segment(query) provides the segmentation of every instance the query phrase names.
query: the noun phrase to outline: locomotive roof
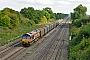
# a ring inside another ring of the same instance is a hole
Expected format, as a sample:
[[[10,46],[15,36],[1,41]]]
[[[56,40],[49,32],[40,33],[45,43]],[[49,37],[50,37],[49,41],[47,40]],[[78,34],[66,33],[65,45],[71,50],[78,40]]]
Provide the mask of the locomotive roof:
[[[24,34],[22,35],[31,35],[28,33]]]
[[[40,31],[37,29],[35,30],[34,30],[28,33],[27,33],[23,35],[27,35],[31,36]]]
[[[31,36],[35,34],[36,33],[32,33],[30,32],[31,33],[27,33],[24,35],[28,35]]]

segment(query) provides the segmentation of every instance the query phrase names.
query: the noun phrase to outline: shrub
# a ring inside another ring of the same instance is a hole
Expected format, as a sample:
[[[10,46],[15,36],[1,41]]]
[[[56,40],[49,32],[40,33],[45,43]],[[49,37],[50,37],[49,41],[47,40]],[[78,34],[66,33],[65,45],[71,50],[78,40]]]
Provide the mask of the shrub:
[[[73,25],[77,27],[81,27],[82,25],[82,19],[76,19],[75,21],[74,19]]]
[[[0,19],[0,26],[9,27],[10,27],[10,18],[6,15]]]

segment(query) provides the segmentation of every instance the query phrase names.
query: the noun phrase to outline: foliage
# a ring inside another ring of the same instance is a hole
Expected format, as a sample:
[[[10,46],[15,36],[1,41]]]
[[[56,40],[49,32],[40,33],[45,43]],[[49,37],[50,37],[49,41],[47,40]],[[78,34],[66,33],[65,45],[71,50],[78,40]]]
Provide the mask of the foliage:
[[[77,19],[73,21],[73,25],[77,27],[81,27],[82,25],[82,19]]]
[[[90,23],[86,24],[88,25],[83,25],[81,29],[80,34],[84,34],[82,35],[86,38],[89,38],[90,36]]]
[[[55,20],[55,15],[52,10],[51,8],[47,7],[42,9],[46,11],[50,14],[50,19],[54,18]]]
[[[62,19],[68,16],[68,14],[59,13],[55,13],[56,20],[61,19]]]
[[[81,5],[81,4],[79,5],[75,8],[73,13],[71,13],[71,17],[73,20],[73,21],[70,27],[71,27],[70,31],[72,39],[69,41],[70,45],[70,56],[69,60],[90,60],[90,56],[89,58],[90,54],[90,23],[88,23],[84,24],[83,19],[84,17],[84,19],[89,16],[86,16],[86,14],[87,8]]]
[[[47,11],[43,10],[44,15],[47,19],[48,21],[50,19],[50,15]]]
[[[35,19],[34,18],[34,8],[32,7],[27,7],[29,8],[25,8],[21,9],[20,13],[24,15],[23,16],[30,19],[31,20]]]
[[[89,38],[90,36],[90,23],[86,24],[88,25],[83,25],[81,28],[73,27],[71,29],[72,38],[71,45],[75,45],[74,46],[80,43],[84,36],[84,38]]]
[[[47,24],[47,19],[44,15],[41,21],[42,25],[45,24],[43,25]]]
[[[0,11],[0,26],[7,27],[10,29],[14,29],[15,30],[20,24],[24,23],[29,26],[33,25],[33,21],[32,21],[27,18],[26,18],[20,13],[19,12],[9,8],[4,8],[4,9]],[[30,22],[31,22],[31,23],[30,24]]]
[[[25,8],[21,9],[20,13],[22,13],[25,17],[31,19],[29,20],[33,20],[37,25],[40,21],[41,23],[41,21],[44,15],[47,19],[48,20],[54,18],[55,20],[55,16],[52,10],[50,10],[52,9],[48,7],[44,8],[42,9],[44,10],[36,10],[32,7],[27,7],[29,8]]]
[[[23,20],[27,18],[25,18],[18,12],[12,9],[8,8],[4,8],[4,9],[0,11],[0,26],[7,27],[11,29],[16,29],[19,25],[19,24],[24,22],[26,20]]]
[[[82,4],[78,5],[76,8],[72,9],[75,11],[72,13],[71,14],[71,19],[74,19],[72,20],[77,19],[84,17],[86,17],[86,13],[87,9],[86,7],[82,6]]]
[[[81,43],[74,46],[70,47],[70,56],[69,60],[90,60],[90,56],[89,58],[90,54],[90,38],[88,39],[83,38],[81,42],[79,42]],[[86,42],[85,43],[85,41],[86,41]],[[85,46],[85,44],[86,44],[86,45]]]
[[[33,19],[36,24],[39,24],[37,23],[41,22],[41,18],[43,17],[43,11],[39,10],[35,10],[34,17],[34,19]]]
[[[8,16],[12,19],[10,21],[11,25],[10,29],[11,27],[11,29],[17,27],[18,27],[19,23],[19,19],[18,19],[17,15],[13,14],[11,14]]]
[[[35,22],[33,21],[29,21],[27,24],[29,27],[35,24]]]
[[[1,17],[0,22],[0,26],[9,27],[10,27],[10,19],[6,14],[5,16]]]
[[[71,43],[70,44],[71,46],[75,46],[77,44],[77,40],[79,40],[78,37],[80,30],[80,28],[76,28],[78,27],[72,25],[70,30],[72,41],[70,41]],[[80,37],[80,36],[79,35],[79,37]]]
[[[90,57],[90,47],[89,49],[90,45],[90,23],[85,24],[87,25],[83,25],[80,27],[76,27],[76,26],[72,24],[71,29],[70,28],[71,32],[72,40],[70,40],[70,56],[69,60],[90,60],[89,55]]]

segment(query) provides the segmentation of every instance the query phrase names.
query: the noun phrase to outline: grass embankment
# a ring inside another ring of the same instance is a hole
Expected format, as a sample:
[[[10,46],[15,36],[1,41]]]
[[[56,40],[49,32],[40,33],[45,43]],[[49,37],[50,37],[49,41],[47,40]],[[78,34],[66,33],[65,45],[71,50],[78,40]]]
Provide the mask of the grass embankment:
[[[43,25],[40,24],[36,25],[36,24],[30,27],[26,25],[22,24],[20,26],[14,30],[11,30],[7,28],[0,27],[0,44],[1,46],[9,43],[10,42],[12,42],[18,39],[19,38],[21,38],[22,34],[26,33],[38,28],[42,27]]]

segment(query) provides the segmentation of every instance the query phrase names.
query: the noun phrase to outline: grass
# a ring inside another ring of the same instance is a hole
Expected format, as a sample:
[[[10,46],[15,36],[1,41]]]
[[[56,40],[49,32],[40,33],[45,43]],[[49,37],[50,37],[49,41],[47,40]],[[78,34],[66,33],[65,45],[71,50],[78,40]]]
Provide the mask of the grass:
[[[10,42],[12,42],[20,38],[21,38],[21,36],[25,33],[29,32],[35,29],[42,27],[43,25],[38,24],[37,26],[36,24],[32,26],[28,26],[24,24],[20,24],[22,25],[18,25],[20,26],[14,30],[11,30],[6,27],[7,28],[3,27],[0,27],[0,46],[2,46],[9,43]]]

